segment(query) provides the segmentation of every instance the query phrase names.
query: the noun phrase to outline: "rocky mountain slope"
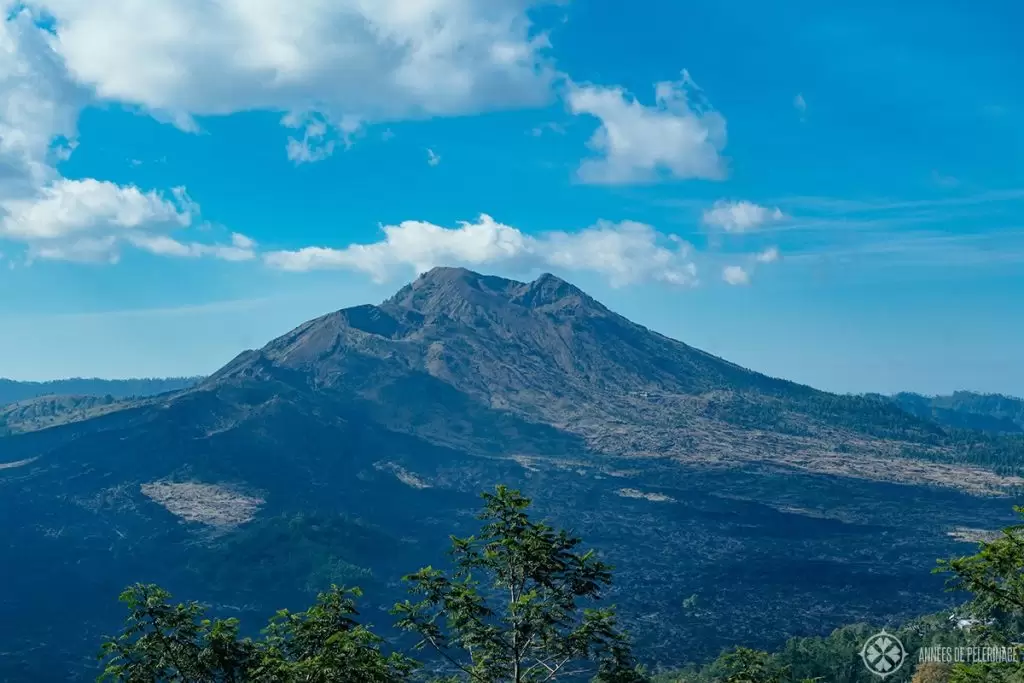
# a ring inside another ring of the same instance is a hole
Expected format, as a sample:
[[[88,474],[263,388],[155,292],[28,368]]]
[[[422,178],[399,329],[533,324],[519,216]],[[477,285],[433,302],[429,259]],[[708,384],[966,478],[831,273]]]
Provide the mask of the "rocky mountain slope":
[[[93,645],[119,616],[113,597],[128,581],[153,581],[260,622],[277,607],[304,605],[310,592],[333,582],[362,585],[368,593],[368,619],[381,627],[390,622],[383,608],[402,594],[396,577],[425,564],[441,564],[447,535],[471,532],[477,493],[500,482],[523,488],[552,521],[574,528],[618,566],[615,596],[647,662],[679,665],[733,643],[771,645],[794,633],[814,633],[869,616],[883,620],[929,611],[948,599],[927,573],[936,556],[954,553],[975,530],[999,526],[1012,514],[1003,495],[1019,485],[1020,444],[1009,437],[951,435],[934,422],[910,415],[885,398],[836,396],[755,373],[634,324],[550,274],[526,284],[455,269],[434,269],[379,306],[358,306],[314,319],[257,350],[244,352],[212,377],[176,393],[108,406],[99,414],[0,439],[0,514],[20,524],[0,526],[0,547],[15,561],[0,602],[0,675],[58,680],[89,670]]]
[[[1024,454],[1016,441],[978,439],[967,449],[950,442],[942,428],[878,398],[834,395],[752,372],[641,327],[612,312],[570,284],[548,274],[526,284],[453,269],[436,269],[413,282],[381,305],[350,308],[312,321],[256,351],[243,354],[199,387],[200,392],[283,376],[291,387],[360,402],[379,424],[444,445],[476,452],[507,451],[509,434],[491,434],[493,417],[524,421],[511,437],[528,439],[518,449],[543,456],[553,448],[546,440],[534,444],[525,425],[548,425],[577,440],[576,448],[609,456],[660,457],[722,465],[751,462],[863,477],[945,484],[992,491],[1021,483],[1019,479],[994,477],[983,468],[1006,456]],[[920,459],[934,464],[921,468]]]
[[[29,399],[0,406],[0,436],[40,430],[66,423],[79,421],[120,409],[120,402],[110,396],[92,396],[58,395]]]

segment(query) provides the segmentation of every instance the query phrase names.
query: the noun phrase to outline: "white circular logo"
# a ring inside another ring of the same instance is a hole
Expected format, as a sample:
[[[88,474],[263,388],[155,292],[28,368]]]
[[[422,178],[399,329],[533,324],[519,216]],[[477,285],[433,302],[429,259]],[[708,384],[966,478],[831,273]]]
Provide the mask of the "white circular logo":
[[[872,673],[884,679],[899,670],[906,658],[907,653],[902,643],[897,637],[883,630],[869,638],[863,645],[860,655],[867,669]]]

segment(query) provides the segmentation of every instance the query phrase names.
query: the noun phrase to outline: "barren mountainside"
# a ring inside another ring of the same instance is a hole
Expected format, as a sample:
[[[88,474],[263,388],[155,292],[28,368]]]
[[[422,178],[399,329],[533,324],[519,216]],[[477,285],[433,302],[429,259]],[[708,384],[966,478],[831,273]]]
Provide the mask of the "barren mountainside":
[[[870,477],[954,484],[980,490],[995,490],[1019,483],[967,465],[993,466],[1010,451],[1022,453],[1018,443],[980,439],[968,449],[953,445],[939,426],[880,397],[838,396],[753,372],[653,332],[614,313],[572,285],[548,274],[526,284],[442,267],[425,274],[379,306],[358,306],[315,319],[259,350],[244,353],[197,388],[202,392],[274,377],[297,389],[359,402],[388,428],[411,433],[442,445],[487,450],[494,446],[487,426],[496,414],[554,428],[578,438],[583,451],[619,456],[654,456],[724,464],[748,461]],[[907,455],[935,463],[924,469],[909,462],[883,465],[882,460]],[[949,476],[953,465],[961,466],[958,476]],[[541,443],[534,450],[543,455],[548,447]]]

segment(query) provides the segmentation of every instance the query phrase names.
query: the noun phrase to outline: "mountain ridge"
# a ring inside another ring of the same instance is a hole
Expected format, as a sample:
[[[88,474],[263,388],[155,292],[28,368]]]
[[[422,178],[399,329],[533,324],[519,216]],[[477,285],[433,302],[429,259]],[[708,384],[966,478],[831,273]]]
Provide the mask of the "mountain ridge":
[[[450,395],[452,390],[484,407],[504,411],[520,419],[553,426],[582,438],[590,450],[608,455],[657,454],[720,462],[727,452],[742,459],[770,464],[780,448],[798,452],[800,466],[860,476],[872,468],[836,455],[837,448],[854,449],[873,459],[897,456],[912,446],[916,454],[940,463],[959,457],[939,426],[882,399],[836,395],[757,373],[644,328],[613,312],[572,285],[548,273],[529,283],[482,275],[463,269],[437,268],[422,275],[380,305],[352,307],[311,320],[256,351],[243,353],[199,387],[208,388],[227,382],[286,373],[295,383],[320,392],[341,391],[374,404],[377,418],[401,431],[410,421],[389,414],[387,397],[396,386],[405,387],[402,406],[408,408],[417,397]],[[974,469],[966,478],[948,477],[948,470],[935,465],[939,474],[930,480],[985,487],[988,476]],[[467,439],[445,437],[446,419],[429,436],[441,445],[467,448]],[[972,452],[970,464],[988,465],[985,448]],[[419,413],[437,413],[422,404]],[[766,439],[765,428],[776,434]]]
[[[335,311],[309,321],[257,349],[242,352],[217,372],[178,392],[140,402],[149,405],[176,401],[195,392],[213,392],[266,382],[338,401],[397,431],[426,438],[440,446],[492,452],[497,446],[487,424],[496,420],[519,424],[511,440],[547,425],[576,438],[584,451],[613,456],[652,455],[713,464],[732,460],[856,476],[880,471],[881,460],[899,458],[897,465],[885,467],[895,478],[997,491],[1022,484],[1024,480],[992,473],[993,468],[1016,474],[1024,446],[1005,435],[979,435],[968,449],[926,413],[909,411],[897,399],[833,394],[752,371],[650,330],[616,314],[568,282],[547,273],[528,283],[443,266],[426,272],[379,305],[361,305]],[[544,449],[530,436],[521,445],[528,453]],[[267,393],[249,386],[248,395]],[[908,463],[924,460],[925,469]],[[964,476],[948,476],[957,467]]]
[[[119,379],[84,378],[80,377],[43,381],[19,381],[0,378],[0,405],[48,396],[110,396],[116,399],[147,396],[176,391],[192,385],[201,379],[199,376],[187,377],[147,378]]]
[[[906,411],[952,428],[974,430],[999,434],[1024,433],[1024,399],[1002,394],[988,394],[966,391],[957,391],[947,395],[927,396],[910,392],[901,392],[891,398]]]

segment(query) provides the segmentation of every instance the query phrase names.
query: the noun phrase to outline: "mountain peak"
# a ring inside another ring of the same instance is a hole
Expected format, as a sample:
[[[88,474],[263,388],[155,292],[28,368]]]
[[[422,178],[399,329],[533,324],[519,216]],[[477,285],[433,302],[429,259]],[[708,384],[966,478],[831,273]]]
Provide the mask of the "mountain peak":
[[[550,273],[544,273],[532,282],[522,286],[514,299],[516,303],[532,308],[551,306],[563,307],[568,305],[577,306],[581,305],[594,306],[599,306],[596,302],[581,290],[570,283]]]
[[[604,310],[602,306],[574,285],[550,273],[544,273],[531,282],[526,283],[501,277],[485,275],[461,267],[436,267],[424,273],[389,299],[385,304],[414,310],[427,314],[435,312],[462,310],[467,305],[489,308],[495,305],[503,306],[510,304],[531,309],[546,308],[587,308]]]
[[[417,311],[426,314],[449,311],[463,307],[467,302],[482,303],[487,299],[499,298],[508,300],[511,294],[521,283],[494,276],[483,275],[464,268],[448,267],[436,267],[418,276],[416,280],[401,289],[385,302],[384,306],[396,306]]]
[[[470,282],[479,280],[485,276],[465,268],[461,267],[438,266],[420,274],[413,284],[434,284],[457,281]]]

